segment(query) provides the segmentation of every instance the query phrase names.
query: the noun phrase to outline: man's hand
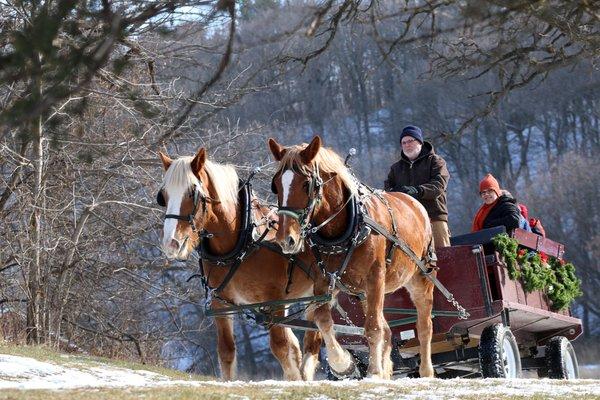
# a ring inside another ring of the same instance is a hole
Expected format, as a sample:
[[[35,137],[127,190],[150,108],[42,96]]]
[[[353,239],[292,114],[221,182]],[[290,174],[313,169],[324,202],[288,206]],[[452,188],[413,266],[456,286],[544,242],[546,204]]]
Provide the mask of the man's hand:
[[[420,192],[418,188],[413,186],[402,186],[400,189],[400,191],[416,198],[420,196]]]

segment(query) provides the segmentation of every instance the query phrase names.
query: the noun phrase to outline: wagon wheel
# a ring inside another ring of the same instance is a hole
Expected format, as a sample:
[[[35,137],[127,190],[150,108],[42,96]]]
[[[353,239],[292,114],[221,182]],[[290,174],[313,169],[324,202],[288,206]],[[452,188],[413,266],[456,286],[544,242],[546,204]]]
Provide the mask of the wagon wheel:
[[[518,378],[521,374],[521,361],[517,343],[510,329],[499,323],[486,327],[483,331],[480,339],[479,350],[479,360],[481,373],[484,378]]]
[[[565,336],[555,336],[548,341],[545,351],[545,356],[547,371],[547,376],[552,379],[577,379],[579,375],[578,363],[574,349],[570,341]]]

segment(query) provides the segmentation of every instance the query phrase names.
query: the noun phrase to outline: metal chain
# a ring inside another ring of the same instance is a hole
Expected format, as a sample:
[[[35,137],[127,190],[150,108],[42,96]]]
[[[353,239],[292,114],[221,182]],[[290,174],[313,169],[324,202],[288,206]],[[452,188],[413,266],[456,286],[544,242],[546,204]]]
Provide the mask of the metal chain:
[[[458,301],[454,298],[453,294],[449,292],[449,296],[447,297],[447,301],[451,303],[457,310],[459,314],[458,317],[459,319],[464,320],[469,319],[470,315],[466,310],[465,308],[460,305]]]

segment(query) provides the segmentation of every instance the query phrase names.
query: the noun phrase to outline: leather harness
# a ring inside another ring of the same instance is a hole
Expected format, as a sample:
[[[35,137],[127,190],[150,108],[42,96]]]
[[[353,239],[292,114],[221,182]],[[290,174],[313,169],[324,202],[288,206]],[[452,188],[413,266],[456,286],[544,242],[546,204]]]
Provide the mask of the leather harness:
[[[288,293],[294,266],[299,267],[310,279],[314,279],[311,269],[303,262],[292,255],[284,254],[279,246],[264,240],[272,227],[271,222],[267,223],[265,230],[258,239],[253,239],[253,232],[258,226],[252,215],[252,189],[251,180],[254,174],[253,172],[245,182],[240,182],[239,189],[239,203],[241,207],[241,224],[237,242],[231,251],[223,255],[210,253],[209,242],[216,234],[203,229],[199,232],[200,242],[196,249],[199,255],[199,272],[189,277],[187,281],[199,276],[204,289],[208,307],[212,296],[227,304],[234,304],[224,299],[220,295],[231,280],[243,262],[259,248],[265,248],[287,259],[288,263],[288,281],[286,287],[286,293]],[[195,224],[195,218],[201,202],[202,212],[206,214],[206,204],[209,198],[203,195],[196,186],[192,195],[194,202],[193,211],[188,215],[165,214],[165,219],[171,218],[185,221],[189,223],[193,231],[197,231]],[[208,284],[210,273],[206,274],[205,263],[212,264],[217,267],[228,267],[228,271],[221,283],[214,289]],[[160,190],[157,196],[157,203],[162,206],[167,206],[161,191]]]
[[[391,264],[394,248],[399,248],[417,265],[421,273],[428,278],[455,307],[459,311],[459,319],[467,319],[469,314],[454,298],[433,273],[437,269],[428,265],[434,265],[437,260],[431,241],[428,246],[427,254],[423,258],[419,258],[405,241],[398,236],[394,215],[389,204],[381,192],[362,184],[356,180],[359,190],[358,194],[351,193],[343,207],[320,224],[316,225],[312,220],[316,206],[322,201],[324,183],[319,174],[319,169],[317,164],[309,176],[310,180],[308,205],[303,209],[299,210],[281,207],[278,213],[290,216],[298,220],[301,228],[301,237],[305,238],[314,255],[321,273],[330,279],[329,292],[337,288],[342,291],[354,295],[360,295],[349,288],[342,281],[342,276],[347,268],[355,249],[362,245],[370,234],[374,233],[381,234],[389,241],[390,247],[386,255],[386,264]],[[331,239],[325,239],[318,234],[319,229],[323,227],[342,211],[345,206],[349,213],[349,223],[347,229],[339,238]],[[391,233],[369,215],[364,202],[373,195],[386,206],[391,219],[392,229]],[[346,252],[341,263],[334,272],[328,272],[321,254],[342,254]],[[275,186],[273,181],[271,189],[275,192]],[[306,220],[306,216],[311,216],[311,220]]]

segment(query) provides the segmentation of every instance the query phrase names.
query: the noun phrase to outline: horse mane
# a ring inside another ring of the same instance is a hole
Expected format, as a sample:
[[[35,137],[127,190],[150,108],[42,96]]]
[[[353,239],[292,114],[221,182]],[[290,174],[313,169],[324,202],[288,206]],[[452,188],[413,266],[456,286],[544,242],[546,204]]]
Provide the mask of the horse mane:
[[[344,186],[353,194],[358,194],[358,181],[346,166],[341,158],[336,152],[329,148],[325,147],[321,147],[312,162],[308,165],[304,164],[300,152],[308,146],[304,143],[288,147],[280,162],[280,165],[276,173],[277,175],[287,169],[292,169],[307,176],[311,174],[317,164],[320,172],[329,173],[335,173],[341,180]]]
[[[216,192],[216,198],[220,201],[223,208],[232,213],[238,207],[238,187],[239,179],[236,171],[234,167],[228,164],[221,164],[207,160],[205,161],[204,168]],[[197,185],[204,196],[210,196],[206,191],[206,183],[200,186],[200,182],[193,172],[190,166],[193,156],[185,156],[174,160],[166,172],[163,179],[163,187],[177,187],[186,188]]]

